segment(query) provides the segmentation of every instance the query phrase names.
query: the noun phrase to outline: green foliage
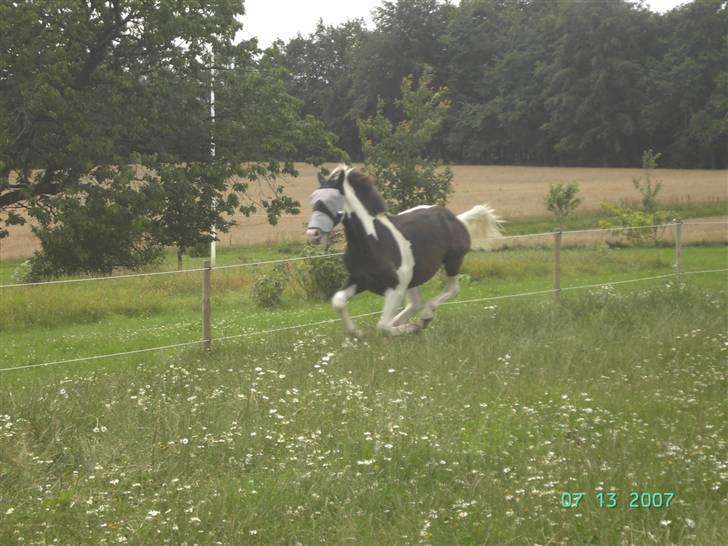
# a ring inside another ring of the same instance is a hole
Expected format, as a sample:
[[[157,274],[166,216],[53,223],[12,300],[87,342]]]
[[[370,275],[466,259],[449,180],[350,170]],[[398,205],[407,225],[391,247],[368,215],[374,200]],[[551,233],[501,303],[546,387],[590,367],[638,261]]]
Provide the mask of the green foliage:
[[[227,165],[219,162],[174,164],[150,162],[148,166],[155,169],[143,177],[148,186],[154,188],[158,195],[157,207],[153,213],[156,230],[156,239],[165,246],[172,246],[177,249],[178,267],[181,267],[181,257],[187,250],[209,244],[215,238],[212,228],[221,233],[228,231],[233,221],[224,219],[223,215],[232,215],[240,204],[237,192],[226,192],[228,186],[227,179],[233,174]]]
[[[253,42],[235,40],[244,4],[236,0],[221,0],[207,4],[188,0],[157,3],[134,0],[125,3],[61,1],[49,6],[35,1],[0,6],[0,220],[6,225],[25,222],[29,215],[41,223],[47,245],[60,246],[60,239],[50,243],[50,231],[77,239],[88,239],[82,246],[97,249],[104,245],[108,261],[89,265],[89,258],[71,252],[62,263],[55,259],[53,268],[64,271],[136,266],[152,255],[146,251],[160,245],[175,245],[180,257],[189,247],[212,239],[211,226],[223,232],[231,223],[223,217],[237,210],[247,214],[263,209],[272,224],[283,214],[298,212],[300,204],[285,194],[280,175],[296,175],[293,159],[317,162],[342,159],[334,138],[316,118],[301,115],[302,102],[286,92],[285,71],[259,58]],[[94,189],[86,180],[110,184],[97,173],[131,164],[143,165],[150,170],[133,178],[133,187],[144,186],[148,203],[123,203],[134,193],[116,185]],[[107,193],[103,199],[128,207],[125,213],[111,206],[105,213],[91,209],[99,192]],[[109,248],[116,243],[130,245],[133,240],[137,256],[132,258]],[[209,95],[214,73],[216,117],[210,118]],[[89,241],[97,235],[83,233],[86,229],[104,234],[106,243]],[[255,193],[247,194],[248,183],[256,183]],[[94,217],[84,223],[80,211]]]
[[[304,110],[318,115],[352,157],[360,158],[359,143],[352,139],[352,120],[376,115],[379,96],[384,99],[384,114],[393,124],[403,119],[393,106],[403,76],[418,73],[423,65],[432,65],[435,84],[447,86],[453,104],[430,148],[441,159],[452,163],[558,165],[639,166],[641,150],[651,147],[662,150],[669,166],[723,168],[727,166],[728,58],[728,7],[723,0],[697,0],[660,15],[627,0],[603,2],[484,0],[448,3],[431,0],[403,0],[385,3],[374,12],[374,29],[366,30],[358,22],[334,27],[319,26],[308,38],[299,37],[279,47],[280,62],[290,69],[289,90],[304,101]]]
[[[674,212],[664,210],[660,211],[648,212],[632,209],[615,207],[604,203],[601,207],[613,217],[599,221],[600,228],[610,229],[613,236],[624,239],[628,242],[635,243],[649,241],[657,245],[667,226],[663,225],[675,220],[676,216]]]
[[[554,214],[561,230],[563,228],[566,217],[578,207],[583,202],[582,198],[577,195],[579,190],[578,184],[574,183],[570,183],[566,185],[560,184],[550,184],[549,192],[545,199],[546,209]]]
[[[646,213],[653,213],[657,211],[657,204],[656,197],[661,189],[661,183],[658,181],[653,184],[652,179],[652,171],[657,168],[658,162],[662,154],[660,153],[655,153],[650,149],[643,152],[642,161],[643,175],[640,177],[633,178],[633,185],[641,193],[641,210]]]
[[[303,290],[306,299],[314,301],[331,298],[342,286],[347,277],[347,273],[341,255],[335,255],[341,252],[337,245],[331,245],[324,248],[312,245],[306,245],[301,253],[302,257],[310,257],[315,258],[302,261],[298,266],[296,272],[297,280]],[[331,243],[335,243],[338,232],[333,232],[329,237]]]
[[[658,210],[656,197],[661,188],[661,182],[652,182],[652,171],[656,168],[661,155],[649,149],[643,152],[642,159],[643,175],[632,180],[634,186],[641,194],[641,210],[615,207],[604,203],[601,207],[613,217],[599,221],[602,228],[618,228],[610,230],[615,237],[622,237],[631,243],[649,241],[656,245],[665,229],[665,224],[679,218],[675,212],[666,210]]]
[[[405,119],[394,125],[384,114],[384,102],[380,99],[375,117],[359,121],[360,138],[365,159],[364,170],[376,180],[379,188],[391,211],[395,213],[417,205],[428,204],[444,205],[452,191],[451,182],[453,175],[449,168],[438,171],[438,163],[424,158],[426,148],[441,125],[449,104],[445,98],[446,88],[432,89],[432,70],[427,66],[420,76],[418,85],[414,87],[413,76],[404,77],[401,84],[401,98],[394,102]]]
[[[39,225],[32,227],[41,244],[41,249],[31,261],[31,278],[89,273],[109,274],[116,268],[138,269],[158,259],[163,249],[156,235],[157,227],[153,215],[159,196],[153,187],[146,185],[134,187],[131,183],[134,179],[134,169],[130,167],[116,169],[96,169],[93,173],[93,179],[80,184],[75,193],[66,192],[53,197],[44,203],[36,205],[32,212]]]
[[[257,307],[269,309],[280,306],[282,302],[282,295],[288,283],[289,272],[286,264],[275,264],[271,271],[262,271],[257,274],[253,287],[252,298]]]
[[[324,123],[327,129],[338,137],[338,144],[359,160],[361,156],[358,133],[354,116],[350,115],[352,88],[351,67],[356,66],[353,56],[358,47],[365,32],[362,20],[352,20],[337,27],[326,26],[320,20],[313,33],[306,38],[299,36],[288,42],[282,50],[271,48],[266,53],[274,64],[286,66],[290,74],[287,84],[291,94],[304,100],[303,113],[313,115]]]

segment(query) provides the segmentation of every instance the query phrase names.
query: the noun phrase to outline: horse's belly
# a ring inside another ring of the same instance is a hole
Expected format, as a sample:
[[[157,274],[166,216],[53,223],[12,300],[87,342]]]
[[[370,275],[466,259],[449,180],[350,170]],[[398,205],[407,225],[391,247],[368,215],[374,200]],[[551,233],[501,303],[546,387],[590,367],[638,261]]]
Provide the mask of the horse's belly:
[[[422,285],[434,276],[443,264],[444,256],[438,256],[436,257],[432,257],[425,263],[415,261],[415,265],[411,282],[409,284],[410,288],[416,287]]]

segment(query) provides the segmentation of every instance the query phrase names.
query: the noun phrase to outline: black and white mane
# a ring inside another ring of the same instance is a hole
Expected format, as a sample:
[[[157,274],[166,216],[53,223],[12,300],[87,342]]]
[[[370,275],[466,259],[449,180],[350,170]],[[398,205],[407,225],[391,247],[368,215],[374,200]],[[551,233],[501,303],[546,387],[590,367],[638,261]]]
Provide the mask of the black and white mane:
[[[309,242],[318,243],[324,240],[339,220],[343,221],[347,244],[344,260],[349,276],[342,289],[333,296],[332,301],[350,334],[360,337],[361,333],[355,326],[346,309],[346,302],[357,293],[368,290],[385,297],[384,308],[377,329],[386,335],[397,335],[416,331],[427,326],[433,317],[434,310],[445,301],[455,296],[459,290],[457,278],[464,257],[471,248],[471,234],[475,233],[480,238],[491,238],[500,236],[498,219],[488,206],[479,205],[457,217],[446,208],[435,206],[419,206],[396,215],[389,214],[384,201],[371,180],[365,174],[340,165],[327,177],[319,176],[320,188],[313,192],[311,199],[314,210],[307,231]],[[423,303],[419,287],[433,276],[442,265],[445,269],[447,281],[444,291],[433,299]],[[411,317],[421,311],[422,324],[408,323]],[[409,303],[400,311],[405,293]]]

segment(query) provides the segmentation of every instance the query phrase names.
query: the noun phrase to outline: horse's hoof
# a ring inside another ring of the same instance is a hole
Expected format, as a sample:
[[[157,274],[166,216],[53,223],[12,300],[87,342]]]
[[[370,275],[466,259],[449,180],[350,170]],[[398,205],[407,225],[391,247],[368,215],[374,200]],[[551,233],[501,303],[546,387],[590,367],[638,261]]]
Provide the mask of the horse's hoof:
[[[356,330],[349,331],[348,334],[352,337],[358,340],[360,340],[364,339],[365,335],[363,331],[358,329],[354,329]]]
[[[401,326],[401,331],[399,332],[406,334],[416,334],[420,333],[421,329],[421,325],[414,323],[408,323],[408,324]]]
[[[421,322],[420,329],[423,330],[428,327],[433,318],[431,317],[432,318],[422,319]]]

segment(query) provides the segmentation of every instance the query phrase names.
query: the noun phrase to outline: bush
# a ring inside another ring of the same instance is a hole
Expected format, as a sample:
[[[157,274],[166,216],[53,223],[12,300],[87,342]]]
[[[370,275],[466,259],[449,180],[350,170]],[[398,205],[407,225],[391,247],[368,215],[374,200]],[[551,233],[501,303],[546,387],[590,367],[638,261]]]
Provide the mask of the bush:
[[[276,264],[270,272],[259,274],[256,279],[254,284],[252,296],[254,303],[259,307],[268,309],[276,307],[280,305],[282,301],[282,296],[287,284],[288,274],[288,270],[285,264]]]
[[[648,212],[633,209],[617,208],[603,203],[602,207],[614,216],[599,222],[601,228],[610,229],[611,234],[616,237],[622,237],[627,242],[631,243],[650,242],[656,246],[666,228],[664,224],[671,222],[677,216],[673,212],[664,210],[660,211]]]
[[[337,248],[329,247],[321,249],[312,245],[308,245],[303,249],[302,256],[316,257],[317,258],[302,261],[298,268],[298,280],[304,292],[306,298],[310,300],[318,300],[330,298],[337,291],[341,288],[348,275],[341,256],[337,254],[341,251]]]
[[[199,242],[192,246],[188,248],[188,255],[191,257],[202,258],[206,257],[210,257],[210,249],[211,243],[206,241],[202,241],[204,242]]]
[[[38,258],[38,252],[33,257],[22,262],[13,272],[11,278],[12,282],[19,284],[40,282],[45,277],[50,276],[50,272],[44,272],[39,268],[42,267],[42,263]]]
[[[85,274],[111,274],[115,268],[139,269],[160,259],[164,248],[156,238],[155,207],[155,194],[153,189],[143,184],[134,185],[134,170],[128,167],[114,169],[98,169],[94,174],[96,180],[88,180],[74,193],[69,191],[50,198],[48,203],[34,205],[33,215],[39,224],[32,228],[40,243],[41,249],[32,260],[31,269],[42,277]]]

